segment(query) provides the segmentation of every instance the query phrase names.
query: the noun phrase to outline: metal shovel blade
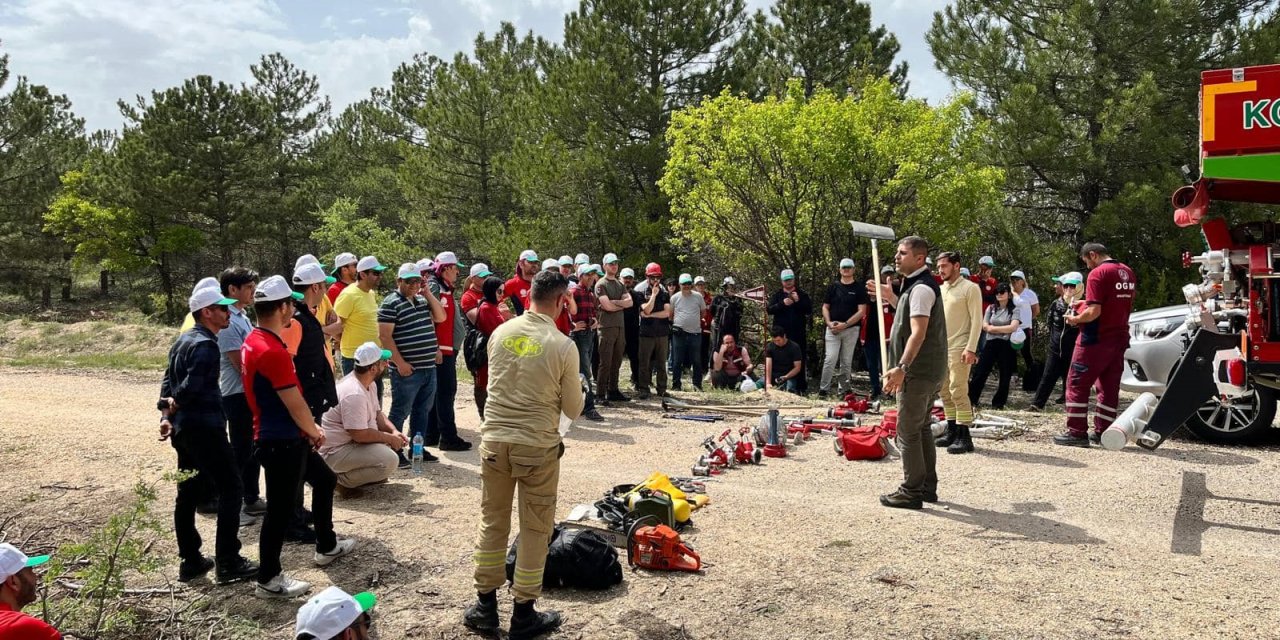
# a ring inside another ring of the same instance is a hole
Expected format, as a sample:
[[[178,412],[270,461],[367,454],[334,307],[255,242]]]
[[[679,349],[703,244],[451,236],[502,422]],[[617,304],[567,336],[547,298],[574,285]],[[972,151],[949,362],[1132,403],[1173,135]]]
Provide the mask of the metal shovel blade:
[[[892,241],[896,240],[896,236],[893,230],[887,227],[856,221],[849,221],[855,236],[863,237],[875,240],[881,240]]]

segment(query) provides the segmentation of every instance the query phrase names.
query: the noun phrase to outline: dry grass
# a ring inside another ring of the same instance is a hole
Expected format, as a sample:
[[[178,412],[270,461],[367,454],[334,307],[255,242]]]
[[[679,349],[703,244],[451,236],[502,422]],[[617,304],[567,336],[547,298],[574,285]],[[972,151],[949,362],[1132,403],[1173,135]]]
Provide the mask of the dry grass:
[[[713,504],[695,516],[696,528],[686,535],[709,565],[702,575],[628,572],[623,585],[605,593],[547,592],[542,604],[565,612],[566,626],[555,638],[1090,638],[1271,637],[1280,626],[1280,609],[1271,588],[1280,578],[1280,456],[1275,448],[1231,449],[1175,440],[1157,452],[1066,449],[1048,443],[1062,425],[1063,415],[1009,413],[1028,422],[1027,434],[1002,442],[979,441],[976,455],[939,457],[942,502],[917,513],[884,509],[875,496],[892,490],[902,475],[897,461],[845,463],[823,438],[794,448],[788,458],[730,471],[709,484]],[[153,477],[173,467],[173,451],[155,439],[151,409],[158,385],[155,374],[94,376],[0,369],[0,515],[21,512],[24,522],[50,525],[34,541],[43,547],[73,537],[141,477]],[[458,618],[472,594],[470,555],[478,520],[478,459],[475,452],[447,453],[420,478],[402,474],[358,499],[336,502],[337,531],[360,541],[356,554],[321,570],[309,565],[310,549],[285,547],[284,567],[319,588],[332,584],[378,592],[377,624],[382,638],[468,638]],[[662,419],[655,402],[602,409],[610,422],[575,426],[566,440],[558,515],[595,498],[614,484],[636,481],[655,469],[682,476],[697,456],[702,438],[738,421],[708,425]],[[234,612],[257,621],[266,637],[286,637],[299,602],[263,602],[241,586],[193,588],[210,596],[209,611]],[[476,439],[477,420],[465,386],[459,392],[458,415],[466,438]],[[256,526],[242,531],[246,554],[256,556]],[[162,539],[154,551],[173,556],[173,542]],[[201,519],[202,533],[212,543],[212,520]],[[176,562],[156,582],[174,577]]]

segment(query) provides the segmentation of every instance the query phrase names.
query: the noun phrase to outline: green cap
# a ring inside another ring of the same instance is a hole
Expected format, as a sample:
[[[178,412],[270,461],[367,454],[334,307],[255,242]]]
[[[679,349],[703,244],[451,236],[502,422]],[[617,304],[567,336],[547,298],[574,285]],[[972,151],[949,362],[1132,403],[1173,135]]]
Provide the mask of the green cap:
[[[359,605],[363,613],[369,612],[376,604],[376,596],[370,592],[362,592],[351,596]]]
[[[25,564],[25,566],[29,568],[33,568],[47,563],[50,559],[50,555],[47,554],[31,557],[30,556]]]

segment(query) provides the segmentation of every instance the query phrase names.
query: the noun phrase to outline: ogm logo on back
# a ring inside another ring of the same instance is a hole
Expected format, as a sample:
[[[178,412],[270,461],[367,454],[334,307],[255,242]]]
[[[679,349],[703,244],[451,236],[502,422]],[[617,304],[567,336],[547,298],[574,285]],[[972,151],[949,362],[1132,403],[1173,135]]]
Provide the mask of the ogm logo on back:
[[[527,336],[511,336],[504,339],[501,344],[503,348],[518,358],[522,358],[537,357],[543,353],[543,345],[538,341]]]

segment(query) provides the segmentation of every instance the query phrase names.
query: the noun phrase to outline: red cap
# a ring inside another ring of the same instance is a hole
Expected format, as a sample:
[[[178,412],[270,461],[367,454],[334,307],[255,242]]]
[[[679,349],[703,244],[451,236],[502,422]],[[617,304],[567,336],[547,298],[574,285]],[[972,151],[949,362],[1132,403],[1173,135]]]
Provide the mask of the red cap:
[[[662,271],[661,267],[657,262],[652,262],[647,264],[645,268],[645,272],[646,276],[662,276]]]

